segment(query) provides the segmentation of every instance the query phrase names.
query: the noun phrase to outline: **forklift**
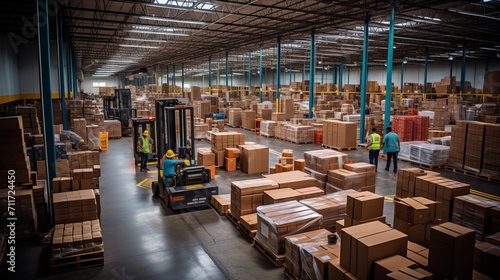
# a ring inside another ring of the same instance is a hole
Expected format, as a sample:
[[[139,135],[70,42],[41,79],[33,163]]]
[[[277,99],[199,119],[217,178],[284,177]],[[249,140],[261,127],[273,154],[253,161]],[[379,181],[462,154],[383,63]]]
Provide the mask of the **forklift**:
[[[147,118],[132,118],[132,130],[133,144],[134,142],[133,149],[134,157],[135,161],[135,165],[138,166],[141,161],[141,157],[137,150],[136,145],[141,138],[144,131],[148,131],[151,138],[155,139],[156,132],[155,121],[154,117],[151,116]],[[150,150],[151,152],[149,158],[148,164],[157,164],[158,154],[156,149],[156,145],[152,145]]]
[[[189,166],[176,165],[172,186],[165,186],[163,179],[163,159],[158,161],[158,180],[152,183],[152,191],[154,196],[158,196],[164,200],[166,204],[174,210],[178,210],[209,205],[211,196],[218,194],[218,187],[211,182],[210,170],[202,166],[195,165],[196,160],[195,156],[195,145],[194,134],[188,135],[186,126],[191,125],[191,131],[194,131],[194,112],[193,107],[186,106],[177,99],[157,99],[155,104],[156,120],[156,136],[155,140],[156,150],[158,155],[164,155],[169,149],[175,152],[178,159],[186,160],[189,162]]]
[[[129,89],[115,89],[114,95],[110,96],[103,96],[103,106],[104,116],[106,120],[119,120],[122,125],[122,135],[132,135],[132,119],[136,117],[136,109],[132,108],[131,93]]]

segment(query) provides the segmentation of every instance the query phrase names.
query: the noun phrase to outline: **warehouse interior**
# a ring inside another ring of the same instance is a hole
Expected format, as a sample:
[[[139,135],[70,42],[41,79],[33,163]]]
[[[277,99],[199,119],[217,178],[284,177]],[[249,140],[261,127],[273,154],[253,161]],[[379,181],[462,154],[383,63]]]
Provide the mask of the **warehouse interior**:
[[[500,245],[500,149],[496,144],[500,137],[500,2],[489,0],[464,1],[374,0],[345,1],[323,0],[272,1],[268,0],[21,0],[2,3],[0,23],[0,144],[0,171],[5,177],[0,183],[1,222],[0,227],[0,264],[2,279],[431,279],[499,279]],[[398,159],[388,163],[391,148],[387,136],[397,134]],[[178,159],[169,178],[163,162]],[[377,166],[368,155],[379,146]],[[145,166],[140,162],[146,153],[149,158]],[[373,130],[384,139],[376,142]]]

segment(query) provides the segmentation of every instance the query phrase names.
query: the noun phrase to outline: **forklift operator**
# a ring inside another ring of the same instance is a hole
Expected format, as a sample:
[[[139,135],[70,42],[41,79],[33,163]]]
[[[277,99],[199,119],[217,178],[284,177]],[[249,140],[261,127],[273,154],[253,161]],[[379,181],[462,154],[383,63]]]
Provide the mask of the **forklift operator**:
[[[186,164],[184,161],[175,159],[175,155],[173,151],[169,149],[165,155],[165,159],[163,162],[163,173],[164,185],[166,188],[171,187],[174,181],[174,177],[176,170],[176,166],[180,164],[183,168]]]

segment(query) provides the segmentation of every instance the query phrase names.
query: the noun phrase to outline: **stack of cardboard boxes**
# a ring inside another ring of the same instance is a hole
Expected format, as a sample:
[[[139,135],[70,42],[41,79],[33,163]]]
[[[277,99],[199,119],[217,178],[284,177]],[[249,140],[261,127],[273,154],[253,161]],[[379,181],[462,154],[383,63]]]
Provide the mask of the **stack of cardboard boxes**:
[[[275,130],[277,125],[276,121],[261,121],[260,126],[260,135],[270,137],[274,137],[275,135]]]
[[[455,197],[453,207],[452,222],[466,227],[475,230],[477,240],[484,241],[488,235],[500,232],[500,202],[483,197],[471,194]]]
[[[297,189],[309,187],[316,186],[316,180],[307,174],[301,171],[293,171],[284,173],[276,174],[272,174],[264,175],[262,176],[275,182],[279,185],[279,188],[288,188]]]
[[[230,172],[232,171],[236,171],[238,163],[237,165],[238,160],[240,157],[240,149],[236,148],[226,148],[225,151],[224,168],[225,166],[226,171]]]
[[[334,120],[324,120],[323,123],[323,135],[322,144],[325,146],[341,149],[357,147],[357,122],[345,122]]]
[[[38,225],[36,209],[33,197],[33,193],[32,189],[14,189],[14,192],[9,188],[1,189],[0,190],[0,207],[2,207],[4,215],[0,222],[0,232],[12,236],[12,232],[14,229],[16,238],[37,235]],[[11,225],[13,220],[9,220],[9,218],[15,218],[15,227],[7,227]],[[10,211],[13,207],[16,211]],[[14,188],[16,188],[16,184],[13,184]],[[7,179],[7,171],[5,176]],[[8,181],[6,178],[4,182]],[[17,188],[21,188],[19,185]]]
[[[224,215],[225,215],[228,209],[230,209],[231,201],[231,194],[225,194],[223,195],[212,195],[210,204],[216,209],[219,214]]]
[[[51,259],[54,260],[61,258],[85,253],[98,252],[104,252],[101,229],[99,220],[95,219],[82,222],[69,223],[56,225],[53,233],[52,246]]]
[[[409,242],[423,242],[424,240],[428,241],[430,238],[430,227],[434,226],[441,223],[436,217],[436,213],[440,212],[441,204],[423,197],[416,197],[412,198],[405,198],[395,201],[394,210],[394,228],[408,235]]]
[[[0,172],[5,175],[6,178],[0,182],[0,188],[5,188],[10,185],[7,179],[7,174],[14,173],[15,177],[14,184],[22,184],[31,182],[31,171],[30,160],[27,154],[26,149],[24,130],[23,128],[22,117],[18,116],[16,117],[8,117],[0,118],[0,131],[2,135],[0,139],[0,151],[2,155],[0,159]]]
[[[415,196],[415,192],[416,178],[420,176],[436,176],[440,174],[435,172],[429,171],[425,171],[419,168],[400,168],[397,173],[396,188],[396,197],[400,198],[411,197]]]
[[[81,191],[76,191],[56,193],[53,194],[54,222],[57,224],[79,222],[97,219],[97,203],[95,194],[93,190],[79,190]]]
[[[263,173],[267,173],[269,166],[269,147],[262,145],[240,145],[240,166],[242,171],[248,174]]]
[[[304,152],[305,167],[304,170],[316,179],[318,187],[324,189],[327,181],[327,177],[329,170],[334,170],[342,168],[344,163],[347,162],[348,158],[347,154],[335,151],[324,149],[326,150],[320,150],[310,151]]]
[[[263,204],[264,191],[268,190],[277,189],[279,188],[278,184],[274,181],[267,179],[264,178],[260,179],[256,179],[240,181],[233,181],[231,184],[231,215],[237,219],[241,216],[251,214],[256,212],[257,207]]]
[[[340,255],[340,243],[332,244],[328,244],[328,237],[332,235],[333,233],[325,229],[321,229],[319,230],[311,231],[292,235],[285,237],[285,258],[286,270],[294,275],[297,279],[332,279],[333,275],[329,275],[328,263],[338,259]]]
[[[278,161],[279,162],[275,163],[274,167],[270,167],[269,172],[271,174],[285,172],[294,171],[293,166],[294,168],[293,161],[294,163],[293,156],[293,150],[288,149],[284,149],[282,152],[280,157],[278,157]]]
[[[341,241],[340,264],[332,264],[331,268],[334,275],[341,275],[332,279],[357,279],[366,280],[370,279],[374,272],[375,262],[388,257],[396,255],[405,256],[407,249],[407,236],[400,232],[391,228],[385,224],[378,221],[375,221],[341,229]]]
[[[215,162],[216,162],[215,155],[216,154],[211,151],[211,148],[198,148],[197,151],[197,165],[202,165],[211,170],[211,179],[214,180],[215,178],[216,173]]]
[[[279,103],[279,111],[285,114],[285,120],[289,120],[294,117],[295,111],[295,109],[293,99],[292,99],[289,97],[284,96],[280,98]]]
[[[344,227],[348,227],[370,222],[374,221],[378,221],[385,222],[385,216],[383,216],[383,210],[384,198],[381,196],[367,191],[361,192],[351,193],[347,195],[346,213],[343,225],[339,224]]]
[[[117,138],[121,138],[122,136],[122,125],[120,121],[116,120],[105,120],[104,123],[104,131],[108,132],[108,137],[116,139]]]
[[[322,217],[308,207],[296,201],[289,201],[275,204],[259,206],[257,209],[257,227],[256,242],[258,242],[272,253],[277,256],[283,255],[285,252],[284,237],[291,233],[295,234],[320,229]]]
[[[26,133],[32,134],[34,135],[38,135],[42,133],[37,113],[37,111],[36,107],[26,106],[16,106],[16,113],[20,116],[22,117],[22,122],[25,134]]]
[[[300,144],[313,143],[314,139],[314,127],[310,126],[302,125],[291,125],[287,128],[286,133],[286,140],[293,143],[298,144]]]
[[[338,231],[336,227],[336,222],[345,218],[346,212],[347,199],[348,195],[356,193],[356,191],[350,190],[342,191],[332,194],[325,195],[313,198],[305,199],[298,201],[301,203],[309,207],[313,210],[319,214],[323,216],[322,228],[324,228],[333,232]]]
[[[251,130],[255,129],[255,124],[256,112],[251,110],[246,110],[241,112],[242,125],[242,128],[246,129]]]
[[[401,142],[412,141],[427,141],[428,139],[430,123],[430,118],[427,116],[394,116],[392,119],[392,131],[399,136]]]
[[[244,135],[240,133],[234,132],[220,132],[216,133],[211,133],[211,148],[215,155],[215,166],[224,166],[225,150],[227,148],[236,148],[240,145],[244,145]]]
[[[455,197],[469,194],[470,190],[470,185],[463,183],[438,176],[428,176],[422,176],[416,177],[415,190],[415,194],[412,196],[421,196],[431,200],[441,202],[442,205],[441,212],[436,212],[436,219],[440,219],[444,221],[450,221],[453,209],[453,205]]]
[[[475,237],[474,230],[466,228],[462,226],[451,223],[444,223],[439,225],[435,226],[430,229],[430,241],[428,265],[429,270],[434,273],[436,279],[473,279],[472,275],[473,271],[474,251]]]
[[[301,188],[297,189],[285,188],[275,189],[264,191],[263,200],[263,205],[265,205],[283,202],[289,201],[306,199],[310,198],[319,197],[324,195],[324,191],[315,187],[308,187],[306,188]]]
[[[240,108],[230,108],[228,114],[228,125],[232,127],[237,128],[241,127],[242,123],[242,115],[241,117],[242,109]]]

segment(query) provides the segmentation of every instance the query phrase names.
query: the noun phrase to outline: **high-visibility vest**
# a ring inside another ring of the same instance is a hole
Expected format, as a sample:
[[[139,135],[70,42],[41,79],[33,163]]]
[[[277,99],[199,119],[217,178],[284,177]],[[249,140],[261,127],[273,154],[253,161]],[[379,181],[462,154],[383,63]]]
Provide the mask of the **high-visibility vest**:
[[[379,134],[375,133],[374,133],[370,135],[372,143],[371,145],[371,149],[374,150],[380,150],[381,138]]]
[[[149,146],[149,137],[142,137],[142,144],[143,142],[142,148],[142,152],[147,153],[151,152],[150,151]]]

